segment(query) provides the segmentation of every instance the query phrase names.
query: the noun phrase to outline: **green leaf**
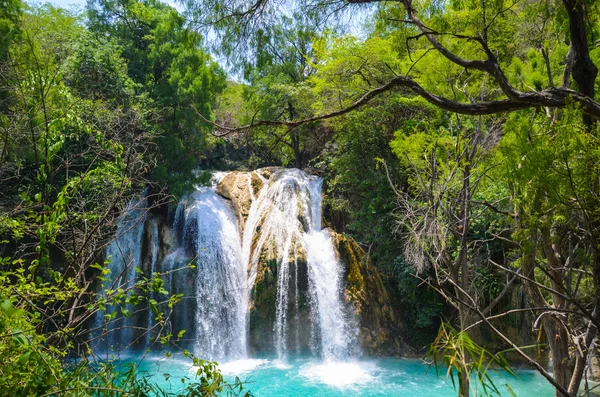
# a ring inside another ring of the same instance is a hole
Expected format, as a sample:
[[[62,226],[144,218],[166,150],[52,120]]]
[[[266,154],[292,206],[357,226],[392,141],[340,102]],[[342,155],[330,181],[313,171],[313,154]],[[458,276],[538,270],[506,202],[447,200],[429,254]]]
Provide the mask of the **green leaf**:
[[[15,309],[10,300],[6,299],[0,303],[0,309],[7,314],[7,316],[11,317],[14,312]]]
[[[29,339],[23,334],[22,330],[17,329],[17,330],[14,331],[18,334],[14,335],[13,334],[13,339],[21,345],[24,346],[29,346],[30,344]]]
[[[31,356],[32,352],[30,351],[28,351],[20,356],[17,362],[19,366],[20,365],[25,365],[29,360]]]

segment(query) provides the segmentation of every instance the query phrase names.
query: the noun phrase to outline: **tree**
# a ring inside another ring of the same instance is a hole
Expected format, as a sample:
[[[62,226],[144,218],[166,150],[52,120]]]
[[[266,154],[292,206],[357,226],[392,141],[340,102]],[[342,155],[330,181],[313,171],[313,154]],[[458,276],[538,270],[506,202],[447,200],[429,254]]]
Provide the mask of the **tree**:
[[[464,101],[461,96],[447,97],[424,85],[418,75],[418,69],[411,64],[404,73],[398,73],[348,106],[333,112],[317,116],[318,120],[337,116],[363,105],[381,93],[404,86],[434,105],[448,111],[471,115],[485,115],[538,107],[563,108],[573,101],[580,106],[586,125],[590,126],[600,115],[600,105],[594,98],[597,68],[591,58],[589,37],[597,28],[598,22],[588,10],[586,3],[567,0],[562,1],[562,11],[557,7],[551,12],[542,28],[543,32],[559,29],[562,15],[560,11],[566,12],[569,31],[564,33],[570,46],[562,62],[565,66],[561,86],[554,85],[554,77],[557,73],[550,63],[547,49],[544,48],[548,78],[546,87],[540,86],[523,90],[516,88],[507,71],[512,58],[510,53],[502,52],[504,28],[507,24],[514,29],[518,27],[508,20],[513,13],[533,13],[543,6],[535,2],[524,5],[506,2],[468,4],[460,2],[445,10],[436,9],[434,5],[424,9],[415,6],[411,0],[390,1],[370,0],[352,0],[346,3],[318,3],[305,14],[311,16],[311,11],[328,7],[329,15],[349,6],[378,4],[392,15],[385,14],[388,22],[407,32],[407,42],[418,41],[422,38],[427,39],[428,52],[434,52],[452,64],[480,78],[484,76],[489,80],[486,93],[475,101]],[[271,16],[274,11],[269,1],[263,0],[255,3],[233,2],[206,3],[206,9],[213,10],[216,3],[219,9],[213,14],[220,21],[229,20],[232,24],[228,32],[246,38],[264,28],[260,21],[271,22],[271,18],[251,19],[257,15],[266,13]],[[314,118],[278,122],[287,126],[314,121]],[[577,89],[569,88],[570,75],[577,84]],[[465,47],[469,52],[468,59],[458,52]],[[424,13],[430,16],[425,22],[419,15]],[[418,64],[424,56],[419,56],[414,63]],[[254,125],[260,125],[262,120],[255,120]]]
[[[592,341],[597,336],[599,300],[598,235],[598,147],[596,139],[578,119],[577,110],[563,113],[559,122],[549,122],[543,117],[531,118],[531,114],[519,113],[511,115],[505,126],[505,136],[500,145],[498,155],[504,158],[498,176],[509,195],[511,207],[506,209],[514,214],[514,238],[521,248],[512,255],[513,265],[522,269],[526,288],[532,305],[540,311],[536,323],[545,333],[553,359],[555,379],[566,388],[570,395],[576,395],[580,387]]]
[[[89,315],[85,309],[94,290],[92,267],[96,263],[98,253],[110,238],[118,209],[139,184],[148,160],[139,155],[149,135],[143,132],[136,109],[110,108],[103,101],[93,101],[80,98],[63,83],[63,67],[72,54],[75,42],[84,31],[77,18],[63,10],[47,5],[27,11],[18,22],[23,35],[9,46],[10,68],[13,75],[6,88],[11,104],[10,111],[5,120],[10,129],[9,149],[0,165],[0,177],[4,188],[0,194],[0,251],[0,298],[2,302],[2,366],[1,389],[24,395],[43,394],[54,387],[57,391],[68,383],[61,360],[70,349],[76,350],[85,345],[82,329]]]
[[[312,44],[319,36],[318,30],[308,23],[307,17],[302,13],[274,16],[273,23],[263,29],[248,31],[248,36],[243,39],[232,31],[237,28],[228,23],[212,23],[213,14],[203,13],[198,15],[202,20],[201,25],[212,27],[211,33],[217,37],[212,50],[225,57],[231,66],[231,70],[240,74],[249,83],[242,93],[250,113],[249,117],[242,122],[249,123],[256,119],[282,119],[291,120],[310,117],[315,113],[311,107],[315,101],[307,81],[315,71],[314,64],[315,52]],[[284,165],[293,164],[298,168],[305,166],[309,158],[314,156],[318,148],[319,137],[328,133],[321,126],[313,124],[291,128],[282,125],[263,126],[246,132],[246,144],[257,166],[278,163]],[[221,130],[216,136],[229,135]],[[223,124],[220,119],[217,124]]]
[[[435,339],[440,323],[440,316],[447,310],[442,298],[413,275],[415,271],[411,264],[407,263],[402,245],[398,241],[398,226],[396,216],[398,203],[396,195],[388,180],[388,176],[396,186],[406,186],[407,175],[390,146],[396,131],[408,129],[418,123],[414,120],[436,118],[435,113],[427,106],[408,101],[396,94],[373,101],[370,105],[329,123],[328,127],[334,131],[332,138],[326,143],[320,155],[311,162],[324,181],[323,212],[329,228],[349,235],[358,242],[383,278],[389,291],[394,299],[394,307],[402,316],[404,322],[411,325],[403,330],[402,337],[411,347],[425,346]],[[384,172],[384,162],[389,175]]]
[[[88,15],[91,31],[99,37],[110,37],[121,49],[121,55],[127,62],[127,74],[136,83],[135,92],[139,95],[146,95],[150,100],[147,118],[155,126],[158,161],[152,176],[155,181],[169,184],[171,193],[181,194],[186,187],[194,183],[193,171],[197,168],[203,150],[207,144],[208,129],[199,116],[212,118],[212,106],[215,100],[215,94],[225,88],[225,76],[221,69],[201,47],[201,35],[186,27],[184,18],[173,8],[161,2],[152,0],[143,2],[102,0],[88,2]]]
[[[20,36],[20,29],[19,18],[21,17],[22,7],[20,0],[3,0],[0,4],[0,37],[1,41],[0,48],[0,73],[3,77],[0,81],[0,114],[4,115],[9,111],[10,105],[9,94],[5,87],[10,84],[10,78],[11,74],[10,65],[10,45]],[[6,147],[6,143],[3,152],[5,154]],[[6,137],[6,133],[3,135]]]
[[[99,364],[90,348],[90,318],[110,307],[117,307],[125,314],[131,304],[144,311],[153,306],[149,295],[164,297],[171,310],[180,297],[168,295],[164,288],[164,274],[141,275],[130,285],[115,283],[113,291],[97,292],[109,271],[102,251],[114,239],[116,225],[130,202],[154,183],[147,178],[156,158],[151,149],[154,129],[146,112],[148,97],[134,92],[141,87],[128,76],[126,60],[121,57],[119,46],[105,38],[95,40],[76,15],[49,5],[27,9],[14,20],[21,35],[6,44],[8,66],[11,72],[10,78],[3,78],[3,91],[10,105],[6,113],[2,113],[3,149],[0,165],[0,180],[3,188],[0,192],[0,394],[29,396],[52,395],[82,396],[103,395],[167,395],[166,391],[141,376],[135,365],[125,371],[108,358]],[[188,354],[197,371],[195,380],[180,395],[213,396],[223,392],[235,395],[243,394],[241,383],[227,384],[214,364]],[[158,323],[165,327],[168,316],[162,312],[165,305],[154,304]],[[165,204],[166,195],[157,188],[159,199],[153,205]],[[171,336],[159,333],[160,339],[167,341]]]
[[[485,232],[486,211],[491,211],[486,205],[488,199],[481,191],[480,186],[493,167],[485,160],[499,138],[500,130],[493,119],[473,118],[456,115],[440,125],[434,122],[423,123],[413,130],[399,131],[391,146],[406,170],[408,185],[405,191],[394,190],[398,199],[397,219],[402,230],[405,258],[421,275],[431,268],[428,282],[458,313],[458,334],[449,333],[443,324],[440,331],[445,337],[438,337],[435,347],[440,350],[452,350],[452,344],[462,342],[473,343],[468,335],[478,318],[477,314],[488,316],[511,287],[517,277],[511,277],[493,299],[486,299],[477,286],[485,283],[483,270],[495,252],[496,239]],[[469,396],[471,387],[469,365],[470,357],[466,355],[459,360],[465,364],[458,368],[458,396]],[[440,341],[449,344],[444,349]],[[483,229],[477,222],[484,223]]]

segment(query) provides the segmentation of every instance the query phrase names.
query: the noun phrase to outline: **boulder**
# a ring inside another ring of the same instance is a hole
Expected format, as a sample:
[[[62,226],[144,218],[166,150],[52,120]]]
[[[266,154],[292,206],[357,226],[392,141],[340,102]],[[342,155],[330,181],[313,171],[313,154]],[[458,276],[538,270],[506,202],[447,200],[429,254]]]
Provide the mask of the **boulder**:
[[[225,176],[218,184],[216,190],[217,194],[227,199],[231,200],[238,222],[241,234],[243,234],[244,227],[252,204],[253,199],[260,191],[263,186],[263,180],[258,176],[256,172],[245,172],[233,171]]]

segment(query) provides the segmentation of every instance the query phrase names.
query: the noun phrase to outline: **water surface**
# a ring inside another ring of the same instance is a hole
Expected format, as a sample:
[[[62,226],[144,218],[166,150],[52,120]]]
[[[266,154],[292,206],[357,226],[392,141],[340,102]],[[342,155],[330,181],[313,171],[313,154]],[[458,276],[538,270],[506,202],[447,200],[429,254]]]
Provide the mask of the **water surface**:
[[[290,397],[309,396],[322,397],[357,396],[432,397],[452,397],[457,396],[451,381],[443,376],[437,377],[433,368],[428,371],[428,366],[419,360],[411,359],[379,358],[364,358],[346,361],[321,361],[312,357],[302,357],[290,358],[284,361],[266,357],[223,362],[219,365],[226,379],[233,381],[237,375],[245,384],[245,388],[251,390],[254,395],[260,397]],[[140,369],[148,374],[154,382],[173,392],[180,390],[194,378],[196,369],[188,360],[178,355],[168,359],[161,355],[151,354],[142,361]],[[537,371],[517,371],[517,378],[501,373],[493,373],[493,380],[503,396],[512,396],[505,384],[507,383],[518,397],[553,397],[554,389]],[[132,357],[125,361],[131,362],[136,357]]]

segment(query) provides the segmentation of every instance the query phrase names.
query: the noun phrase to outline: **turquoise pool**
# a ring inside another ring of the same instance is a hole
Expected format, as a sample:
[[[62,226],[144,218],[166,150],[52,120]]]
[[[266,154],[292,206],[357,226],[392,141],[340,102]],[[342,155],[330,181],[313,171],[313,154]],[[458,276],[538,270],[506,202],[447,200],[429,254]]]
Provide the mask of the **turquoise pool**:
[[[437,377],[433,368],[428,371],[428,366],[419,360],[365,357],[345,362],[323,362],[311,357],[297,357],[281,361],[267,357],[224,362],[218,363],[226,379],[233,380],[237,376],[245,383],[245,387],[258,397],[286,397],[313,396],[317,397],[362,396],[429,397],[447,397],[456,396],[451,380],[443,376]],[[139,368],[154,381],[170,391],[180,390],[194,378],[196,369],[190,364],[189,360],[175,354],[170,358],[152,353],[141,360]],[[494,373],[493,378],[502,396],[512,396],[506,386],[507,383],[518,397],[553,397],[553,388],[541,375],[533,371],[517,371],[517,378],[501,373]],[[125,363],[140,360],[141,356],[131,356],[121,361]]]

